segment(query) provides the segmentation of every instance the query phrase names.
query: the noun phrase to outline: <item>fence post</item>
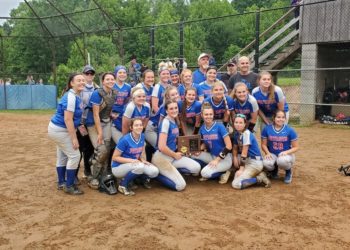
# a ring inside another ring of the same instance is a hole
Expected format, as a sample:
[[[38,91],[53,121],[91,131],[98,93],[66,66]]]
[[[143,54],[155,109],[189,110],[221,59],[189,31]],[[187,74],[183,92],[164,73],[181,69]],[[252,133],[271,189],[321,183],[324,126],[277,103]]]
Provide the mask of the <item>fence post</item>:
[[[181,21],[179,24],[179,40],[180,38],[179,45],[179,69],[181,73],[183,67],[184,53],[184,23]]]
[[[154,40],[155,27],[153,26],[152,25],[150,35],[151,45],[151,49],[152,65],[152,69],[155,73],[156,68],[155,57],[155,38]]]
[[[254,59],[255,63],[254,72],[257,73],[259,72],[259,58],[260,54],[259,49],[260,41],[259,36],[260,38],[260,9],[256,12],[255,29],[255,52]]]

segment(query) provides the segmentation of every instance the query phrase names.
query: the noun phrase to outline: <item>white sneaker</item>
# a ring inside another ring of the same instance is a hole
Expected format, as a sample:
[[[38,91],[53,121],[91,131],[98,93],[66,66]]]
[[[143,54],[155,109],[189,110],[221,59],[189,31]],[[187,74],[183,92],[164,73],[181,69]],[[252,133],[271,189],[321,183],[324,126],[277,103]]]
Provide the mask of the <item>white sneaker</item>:
[[[220,176],[219,184],[226,184],[228,181],[231,174],[231,172],[232,171],[228,170]]]
[[[131,196],[136,194],[131,190],[130,191],[127,187],[119,185],[118,187],[118,191],[123,194],[127,196]]]

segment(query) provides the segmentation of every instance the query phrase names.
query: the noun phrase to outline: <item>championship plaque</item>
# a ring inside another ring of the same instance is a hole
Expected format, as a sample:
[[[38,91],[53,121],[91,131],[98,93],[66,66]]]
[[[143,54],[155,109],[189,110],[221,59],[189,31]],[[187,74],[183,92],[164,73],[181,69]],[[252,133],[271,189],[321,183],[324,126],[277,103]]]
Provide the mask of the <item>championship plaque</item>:
[[[193,153],[200,152],[201,140],[201,139],[200,135],[189,135],[187,136],[179,136],[178,139],[178,151],[186,155],[192,154]]]

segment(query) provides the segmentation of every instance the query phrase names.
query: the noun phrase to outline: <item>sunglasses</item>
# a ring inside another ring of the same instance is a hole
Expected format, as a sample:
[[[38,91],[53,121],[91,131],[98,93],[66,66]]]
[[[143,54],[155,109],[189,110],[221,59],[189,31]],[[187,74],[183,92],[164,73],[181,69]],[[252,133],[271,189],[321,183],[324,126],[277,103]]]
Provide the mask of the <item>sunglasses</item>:
[[[86,72],[85,75],[94,75],[96,73],[90,72]]]
[[[236,114],[235,117],[237,117],[241,118],[246,119],[246,116],[243,114]]]

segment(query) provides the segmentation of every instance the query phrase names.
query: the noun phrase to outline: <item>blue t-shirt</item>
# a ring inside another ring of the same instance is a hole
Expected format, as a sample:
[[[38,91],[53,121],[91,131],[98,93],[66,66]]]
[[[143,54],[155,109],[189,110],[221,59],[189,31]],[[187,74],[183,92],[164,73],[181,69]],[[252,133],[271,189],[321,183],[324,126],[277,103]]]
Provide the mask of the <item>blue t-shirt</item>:
[[[251,119],[251,113],[255,112],[259,110],[259,108],[258,104],[256,100],[252,95],[248,95],[246,100],[244,103],[240,103],[238,99],[235,100],[234,105],[234,112],[237,114],[244,114],[249,122]]]
[[[186,123],[194,126],[196,121],[196,116],[201,114],[201,106],[202,104],[198,101],[194,101],[190,106],[186,108]],[[184,101],[178,101],[178,105],[179,113],[182,114],[182,108],[184,104]]]
[[[144,146],[145,142],[145,137],[143,133],[141,135],[139,139],[139,140],[134,139],[131,132],[121,137],[115,149],[121,152],[121,157],[133,159],[139,159],[143,151]],[[112,168],[117,167],[123,163],[121,163],[112,160]]]
[[[259,108],[264,114],[266,117],[271,118],[272,116],[276,111],[278,107],[278,103],[285,98],[281,89],[277,86],[275,86],[274,99],[272,100],[269,99],[269,94],[262,91],[261,91],[260,87],[257,87],[253,89],[252,94],[255,98],[257,101]]]
[[[212,86],[210,85],[205,81],[203,82],[201,82],[198,87],[198,97],[202,97],[203,95],[204,99],[205,99],[212,96]],[[224,93],[227,94],[227,88],[223,82],[222,83],[224,89]]]
[[[81,97],[77,96],[73,89],[68,90],[61,99],[57,107],[57,109],[55,115],[51,118],[51,122],[58,126],[63,128],[67,128],[64,119],[64,112],[67,111],[73,112],[73,119],[74,127],[76,128],[80,125],[81,119],[83,112],[83,103],[80,98]]]
[[[127,83],[125,83],[121,86],[119,86],[116,82],[113,87],[113,89],[117,90],[118,92],[117,94],[115,103],[112,108],[112,111],[118,113],[122,113],[125,108],[126,103],[127,103],[130,96],[131,90],[131,85]]]
[[[246,156],[252,158],[257,157],[261,157],[261,154],[258,143],[253,133],[251,133],[247,128],[242,134],[236,131],[234,135],[234,145],[237,145],[238,147],[238,152],[241,153],[242,151],[243,146],[249,145],[248,151],[248,155]]]
[[[226,106],[223,98],[220,103],[216,104],[214,103],[213,98],[214,97],[207,97],[203,102],[203,103],[207,102],[213,107],[214,111],[214,120],[222,120],[226,111]],[[228,110],[232,111],[234,107],[234,101],[231,97],[227,96],[226,97],[228,109]]]
[[[140,83],[138,84],[134,87],[139,87],[143,89],[145,91],[146,97],[146,102],[150,104],[151,104],[151,99],[153,90],[153,86],[152,86],[148,88],[144,83]]]
[[[274,154],[278,156],[278,154],[284,151],[291,149],[291,142],[297,140],[298,138],[296,133],[294,129],[287,125],[284,125],[280,130],[276,130],[272,123],[269,125],[265,126],[262,132],[261,137],[263,139],[267,139],[267,145],[269,152]]]
[[[175,122],[175,121],[168,119],[170,118],[165,117],[162,121],[159,126],[157,142],[157,147],[159,142],[158,143],[160,133],[168,134],[167,135],[167,140],[166,144],[172,151],[176,151],[177,147],[177,139],[179,135],[179,130],[177,125]]]
[[[217,156],[218,156],[226,146],[224,140],[225,137],[229,135],[226,129],[222,123],[214,122],[212,126],[210,128],[206,128],[205,124],[202,125],[199,131],[204,142],[208,150],[212,155]]]
[[[193,74],[193,83],[198,84],[205,81],[206,79],[206,74],[204,74],[198,69],[194,71]]]

